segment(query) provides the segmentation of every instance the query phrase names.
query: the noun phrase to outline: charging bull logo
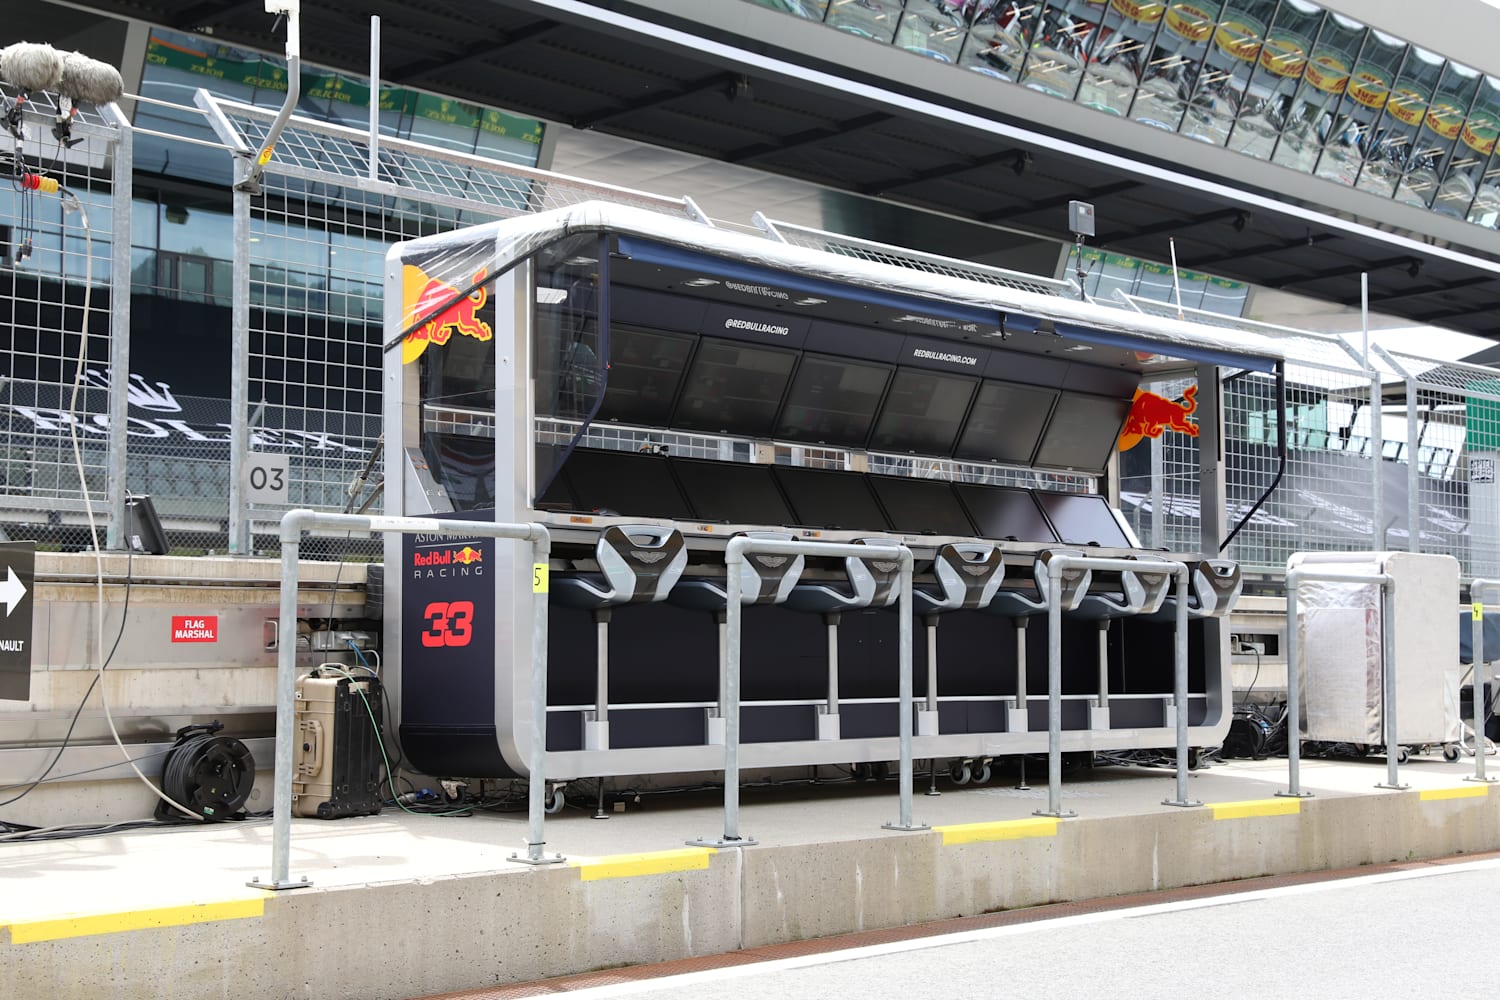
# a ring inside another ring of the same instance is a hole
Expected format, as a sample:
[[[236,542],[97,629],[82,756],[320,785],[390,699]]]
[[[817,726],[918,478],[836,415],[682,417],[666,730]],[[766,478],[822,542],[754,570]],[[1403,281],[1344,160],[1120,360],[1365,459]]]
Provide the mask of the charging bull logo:
[[[408,323],[432,316],[405,337],[402,348],[403,365],[419,358],[430,344],[445,345],[455,333],[482,341],[494,339],[491,325],[478,318],[478,312],[487,302],[487,287],[481,284],[466,296],[459,297],[460,289],[444,281],[431,277],[419,267],[403,265],[403,320]],[[474,282],[483,282],[488,270],[481,267],[474,276]],[[430,315],[451,301],[451,306],[435,316]]]
[[[468,546],[466,546],[453,555],[454,561],[463,565],[469,565],[483,560],[483,553]]]
[[[1199,427],[1187,419],[1197,408],[1196,398],[1197,386],[1188,386],[1183,393],[1184,403],[1179,403],[1156,394],[1139,389],[1136,390],[1132,407],[1126,419],[1118,439],[1119,451],[1129,450],[1146,437],[1156,438],[1169,429],[1198,437]]]

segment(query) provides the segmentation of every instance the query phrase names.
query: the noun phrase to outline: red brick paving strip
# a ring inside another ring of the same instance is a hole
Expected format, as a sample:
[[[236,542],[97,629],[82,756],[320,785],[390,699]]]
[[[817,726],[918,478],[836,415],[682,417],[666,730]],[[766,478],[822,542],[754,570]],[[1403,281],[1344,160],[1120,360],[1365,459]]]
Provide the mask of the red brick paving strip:
[[[1410,862],[1397,862],[1337,870],[1271,876],[1075,902],[1065,902],[767,946],[719,954],[573,975],[526,983],[496,986],[430,996],[419,1000],[504,1000],[560,994],[587,988],[668,977],[683,974],[997,927],[1021,924],[1068,916],[1252,892],[1266,889],[1500,858],[1500,850]]]

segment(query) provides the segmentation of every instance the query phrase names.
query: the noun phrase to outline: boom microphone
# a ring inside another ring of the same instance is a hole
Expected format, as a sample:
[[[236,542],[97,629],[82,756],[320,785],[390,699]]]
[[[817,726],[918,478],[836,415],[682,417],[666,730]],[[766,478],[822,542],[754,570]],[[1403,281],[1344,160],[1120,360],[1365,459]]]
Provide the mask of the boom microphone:
[[[57,87],[59,93],[76,101],[81,101],[95,105],[106,104],[119,98],[123,91],[123,80],[118,70],[113,66],[75,51],[63,57],[61,79]]]
[[[49,45],[24,42],[17,42],[0,50],[0,78],[25,92],[55,90],[62,80],[64,65],[63,55]]]

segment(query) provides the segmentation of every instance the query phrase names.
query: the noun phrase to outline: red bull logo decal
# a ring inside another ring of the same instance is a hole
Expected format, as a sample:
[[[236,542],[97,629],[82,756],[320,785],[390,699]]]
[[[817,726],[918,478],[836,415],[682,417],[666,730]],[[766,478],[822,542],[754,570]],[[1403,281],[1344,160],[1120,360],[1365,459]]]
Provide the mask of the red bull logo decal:
[[[438,548],[414,551],[412,559],[412,578],[419,579],[484,576],[483,558],[485,553],[468,545],[460,549]]]
[[[1131,449],[1145,437],[1158,438],[1167,430],[1177,431],[1196,438],[1199,434],[1199,427],[1187,419],[1195,411],[1197,386],[1189,386],[1183,393],[1183,402],[1179,403],[1157,394],[1137,389],[1132,406],[1118,438],[1118,450],[1123,451]]]
[[[478,319],[477,313],[487,302],[487,287],[482,284],[467,296],[459,296],[460,289],[449,283],[432,277],[420,268],[412,265],[403,265],[403,318],[408,323],[432,316],[405,337],[402,348],[403,365],[419,358],[431,343],[440,346],[446,345],[455,333],[482,341],[494,339],[491,324]],[[473,277],[473,282],[483,282],[487,275],[487,268],[480,268]],[[437,309],[444,309],[440,314],[432,315]]]

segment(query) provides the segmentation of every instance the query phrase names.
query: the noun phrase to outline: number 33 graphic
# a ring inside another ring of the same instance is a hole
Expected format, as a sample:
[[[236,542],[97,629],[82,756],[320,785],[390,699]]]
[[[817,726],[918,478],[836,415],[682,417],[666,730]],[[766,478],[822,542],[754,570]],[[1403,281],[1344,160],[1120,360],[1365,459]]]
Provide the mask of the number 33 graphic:
[[[423,647],[456,647],[469,645],[472,634],[471,629],[474,607],[471,601],[454,602],[431,602],[426,607],[422,615],[428,626],[420,633]]]

